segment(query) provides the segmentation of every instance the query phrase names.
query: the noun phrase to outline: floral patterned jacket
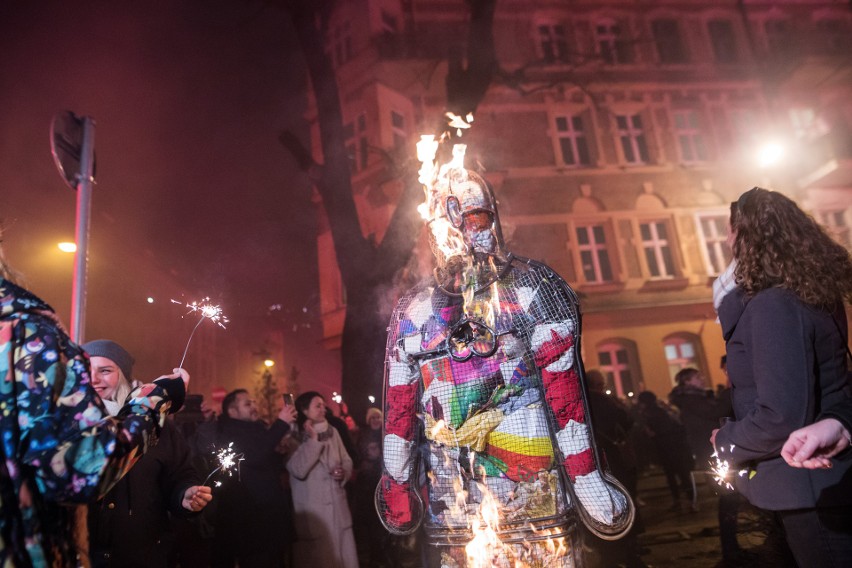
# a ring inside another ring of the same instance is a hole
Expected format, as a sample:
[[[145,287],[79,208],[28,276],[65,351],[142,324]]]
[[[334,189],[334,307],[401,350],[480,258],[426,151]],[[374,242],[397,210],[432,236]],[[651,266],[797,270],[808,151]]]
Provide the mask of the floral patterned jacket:
[[[70,341],[50,306],[32,294],[0,277],[0,432],[2,436],[0,463],[0,566],[72,566],[77,563],[73,542],[73,509],[67,505],[93,500],[102,495],[121,478],[155,440],[165,415],[185,394],[181,379],[165,379],[138,387],[117,417],[109,417],[90,382],[90,367],[88,357],[79,346]]]

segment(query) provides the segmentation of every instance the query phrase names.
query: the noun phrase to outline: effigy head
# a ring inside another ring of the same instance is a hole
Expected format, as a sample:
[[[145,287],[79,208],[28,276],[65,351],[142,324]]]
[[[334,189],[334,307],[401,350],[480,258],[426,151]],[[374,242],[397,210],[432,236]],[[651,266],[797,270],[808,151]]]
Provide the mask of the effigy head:
[[[460,261],[464,263],[480,262],[489,257],[503,258],[503,245],[496,200],[489,184],[480,174],[464,167],[465,145],[455,145],[451,162],[438,167],[434,161],[434,156],[422,158],[423,164],[420,181],[424,184],[427,199],[420,209],[429,229],[429,240],[439,268],[446,268]]]

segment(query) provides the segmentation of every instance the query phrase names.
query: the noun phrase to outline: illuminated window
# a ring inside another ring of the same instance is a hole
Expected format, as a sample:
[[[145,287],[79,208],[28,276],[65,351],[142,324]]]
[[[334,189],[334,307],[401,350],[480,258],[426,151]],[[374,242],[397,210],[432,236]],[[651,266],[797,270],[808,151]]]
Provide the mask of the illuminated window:
[[[641,115],[636,114],[634,115],[617,115],[616,118],[617,129],[625,162],[633,164],[641,164],[649,162],[649,158],[644,128]]]
[[[565,30],[564,26],[556,24],[542,24],[538,25],[539,42],[542,58],[547,62],[567,61],[568,56],[568,51]]]
[[[847,219],[846,210],[842,209],[833,209],[829,210],[823,210],[815,212],[815,218],[821,223],[837,242],[846,247],[852,246],[852,240],[850,240],[850,227]]]
[[[559,142],[561,160],[564,165],[590,165],[591,161],[583,121],[580,115],[573,116],[558,116],[555,120],[557,138]]]
[[[613,281],[613,277],[609,252],[607,246],[605,229],[603,225],[589,225],[576,227],[577,241],[577,247],[580,257],[584,279],[588,283],[600,283]]]
[[[675,131],[681,155],[682,161],[687,163],[702,162],[709,160],[702,132],[699,126],[698,114],[694,111],[679,111],[674,113]]]
[[[728,214],[698,214],[698,224],[701,238],[703,242],[705,258],[709,275],[719,275],[726,269],[732,258],[732,252],[727,242],[728,232]]]
[[[675,269],[669,233],[669,228],[665,220],[640,223],[640,232],[644,256],[650,276],[659,279],[675,277]]]
[[[636,349],[632,342],[625,340],[612,340],[598,346],[597,351],[600,369],[606,379],[608,389],[618,397],[627,397],[636,391],[638,384],[638,358]]]
[[[684,368],[691,367],[704,371],[703,356],[699,337],[693,334],[684,332],[671,335],[664,339],[664,351],[667,362],[670,379],[674,385],[674,378],[679,371]]]

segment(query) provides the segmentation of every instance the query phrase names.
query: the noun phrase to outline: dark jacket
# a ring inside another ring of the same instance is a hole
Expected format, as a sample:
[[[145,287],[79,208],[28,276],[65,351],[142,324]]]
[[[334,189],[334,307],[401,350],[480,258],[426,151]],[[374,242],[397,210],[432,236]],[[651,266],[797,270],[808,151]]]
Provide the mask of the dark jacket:
[[[714,398],[712,394],[705,390],[684,383],[674,388],[669,395],[669,401],[679,409],[681,422],[684,426],[691,451],[695,458],[697,467],[702,470],[708,467],[713,448],[710,443],[710,438],[712,431],[720,426],[720,419],[727,416],[727,409]]]
[[[633,426],[633,420],[624,404],[615,397],[594,390],[590,390],[587,394],[593,426],[595,440],[613,474],[618,479],[624,483],[631,475],[635,475],[636,459],[632,449],[628,443],[629,436]]]
[[[852,432],[852,401],[844,401],[844,402],[826,410],[821,414],[819,418],[834,418],[841,422],[848,431]]]
[[[735,290],[721,302],[719,315],[727,348],[728,371],[733,387],[733,401],[736,420],[727,423],[717,434],[716,445],[721,457],[729,461],[733,470],[746,470],[744,474],[734,476],[737,487],[752,504],[768,510],[782,510],[852,504],[852,457],[848,453],[835,459],[831,469],[813,470],[789,467],[780,456],[780,450],[791,431],[812,423],[821,412],[849,400],[851,395],[847,377],[845,344],[847,340],[846,319],[840,306],[834,314],[805,305],[792,292],[778,288],[770,288],[748,298],[742,290]]]
[[[202,483],[191,464],[189,448],[173,424],[167,421],[158,442],[104,498],[89,506],[90,558],[94,567],[165,567],[170,546],[169,513],[187,518],[193,514],[182,507],[183,495],[188,488]]]
[[[279,442],[290,430],[289,424],[277,419],[268,429],[262,421],[250,422],[220,417],[215,426],[215,446],[222,449],[232,443],[235,451],[244,455],[238,472],[232,477],[217,475],[212,480],[222,482],[222,487],[214,488],[214,497],[217,501],[214,518],[215,534],[214,555],[233,557],[240,566],[272,566],[281,557],[285,541],[291,537],[287,532],[292,515],[281,481],[283,469],[283,457],[275,451]]]

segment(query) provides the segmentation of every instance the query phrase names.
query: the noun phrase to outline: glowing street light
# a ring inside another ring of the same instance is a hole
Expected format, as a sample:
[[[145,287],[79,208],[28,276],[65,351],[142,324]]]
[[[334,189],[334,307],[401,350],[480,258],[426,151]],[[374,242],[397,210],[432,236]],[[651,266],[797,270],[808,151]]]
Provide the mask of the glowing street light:
[[[263,363],[265,367],[270,368],[274,366],[275,364],[275,362],[273,360],[269,359],[265,359]]]
[[[56,246],[63,252],[68,253],[72,253],[76,252],[77,248],[75,242],[61,242]]]
[[[778,164],[783,159],[785,152],[784,146],[776,142],[769,142],[760,147],[757,156],[758,165],[762,168],[767,168]]]

